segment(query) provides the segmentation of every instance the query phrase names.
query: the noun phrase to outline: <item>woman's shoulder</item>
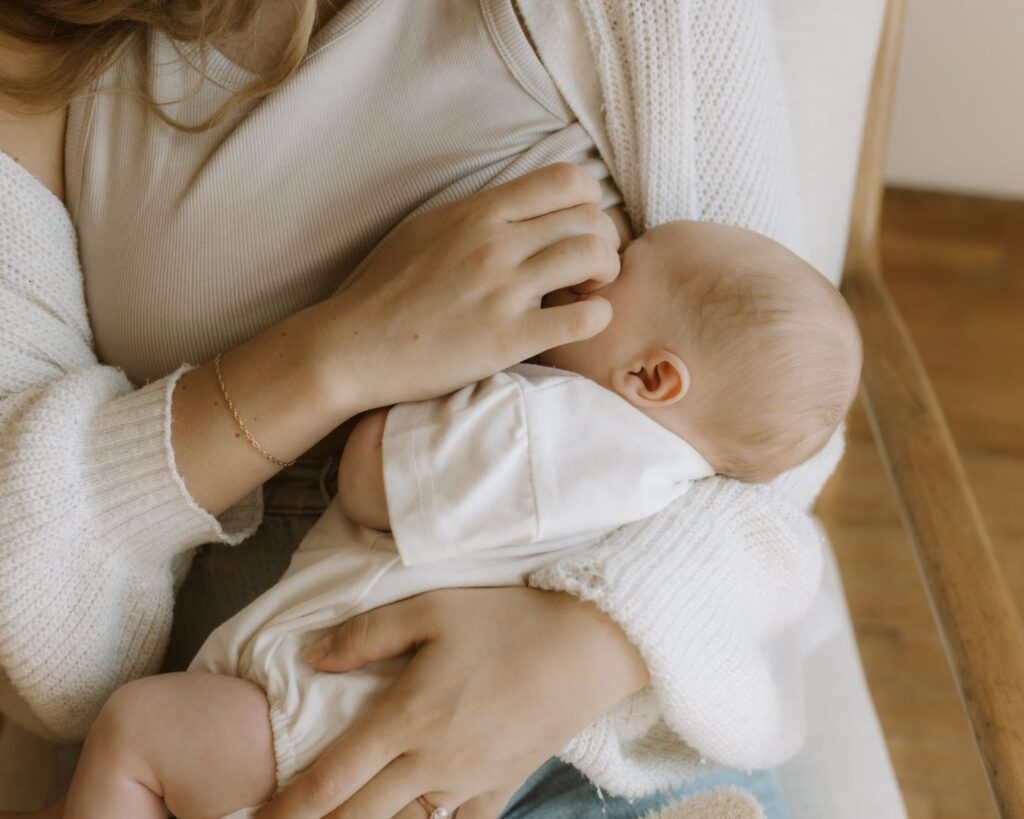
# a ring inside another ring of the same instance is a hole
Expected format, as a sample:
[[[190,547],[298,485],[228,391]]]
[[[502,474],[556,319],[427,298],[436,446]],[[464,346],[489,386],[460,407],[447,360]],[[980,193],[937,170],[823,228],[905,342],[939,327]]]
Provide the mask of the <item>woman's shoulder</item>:
[[[63,199],[64,189],[63,158],[67,113],[66,106],[53,111],[37,113],[20,110],[16,102],[0,98],[0,150],[17,161],[59,197]],[[16,45],[0,37],[0,62],[6,72],[24,76],[36,72],[44,59],[52,59],[52,53],[21,45]]]

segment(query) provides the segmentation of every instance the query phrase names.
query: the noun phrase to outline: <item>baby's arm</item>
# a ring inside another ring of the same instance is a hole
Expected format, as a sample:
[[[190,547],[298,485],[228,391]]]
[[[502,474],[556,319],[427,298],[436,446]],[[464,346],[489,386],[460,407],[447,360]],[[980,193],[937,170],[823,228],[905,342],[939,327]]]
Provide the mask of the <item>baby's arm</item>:
[[[223,816],[270,801],[276,785],[273,745],[266,695],[258,686],[241,679],[198,672],[188,672],[144,678],[121,687],[104,706],[86,741],[64,809],[64,819],[105,819],[121,817],[164,819],[169,811],[178,816]]]
[[[357,423],[344,447],[339,468],[338,489],[338,500],[346,516],[354,522],[373,529],[390,530],[390,522],[387,505],[383,470],[382,441],[388,409],[377,409],[363,415]]]
[[[397,550],[406,566],[458,557],[494,548],[523,546],[567,538],[586,538],[656,513],[686,491],[693,480],[713,472],[686,443],[610,391],[581,376],[533,365],[519,365],[440,399],[395,405],[390,411],[381,452],[388,513]]]

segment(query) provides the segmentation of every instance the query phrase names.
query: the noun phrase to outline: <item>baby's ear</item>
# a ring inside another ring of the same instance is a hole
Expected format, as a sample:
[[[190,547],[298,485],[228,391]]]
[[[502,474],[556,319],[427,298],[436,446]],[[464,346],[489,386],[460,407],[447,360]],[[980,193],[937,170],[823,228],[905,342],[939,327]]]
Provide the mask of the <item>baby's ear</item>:
[[[690,385],[690,376],[688,368],[679,356],[663,348],[653,348],[633,361],[616,369],[611,376],[611,383],[615,392],[635,406],[651,408],[665,407],[675,403],[685,397]]]

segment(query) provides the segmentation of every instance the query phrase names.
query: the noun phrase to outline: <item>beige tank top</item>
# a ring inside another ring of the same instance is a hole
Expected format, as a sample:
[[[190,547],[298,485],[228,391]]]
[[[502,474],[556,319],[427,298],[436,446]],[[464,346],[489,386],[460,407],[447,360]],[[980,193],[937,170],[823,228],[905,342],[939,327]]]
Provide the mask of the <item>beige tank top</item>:
[[[185,47],[184,63],[172,41],[156,38],[147,66],[127,58],[101,79],[97,93],[77,98],[70,109],[66,154],[67,202],[79,236],[87,302],[99,360],[122,368],[137,385],[165,375],[184,362],[200,363],[250,337],[276,321],[330,295],[389,230],[415,209],[461,198],[491,182],[560,160],[593,162],[593,144],[564,103],[521,29],[510,0],[350,0],[315,36],[309,56],[294,76],[267,99],[246,105],[210,131],[189,134],[166,125],[136,95],[115,92],[145,69],[157,100],[175,100],[165,110],[181,122],[200,122],[252,76],[216,51],[208,54],[206,78],[199,78],[197,55]]]

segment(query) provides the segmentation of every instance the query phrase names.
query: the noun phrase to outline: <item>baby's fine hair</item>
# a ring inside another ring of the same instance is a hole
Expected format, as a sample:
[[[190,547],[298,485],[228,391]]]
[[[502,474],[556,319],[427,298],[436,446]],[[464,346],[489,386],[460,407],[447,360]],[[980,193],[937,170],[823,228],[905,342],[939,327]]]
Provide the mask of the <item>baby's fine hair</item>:
[[[681,326],[696,354],[692,359],[691,423],[709,433],[700,437],[714,442],[713,451],[705,454],[719,473],[746,481],[763,482],[806,460],[822,448],[846,414],[856,394],[861,366],[861,342],[853,316],[835,287],[799,257],[765,237],[756,236],[756,252],[740,255],[741,261],[725,269],[697,269],[678,281],[679,295],[687,314]]]

